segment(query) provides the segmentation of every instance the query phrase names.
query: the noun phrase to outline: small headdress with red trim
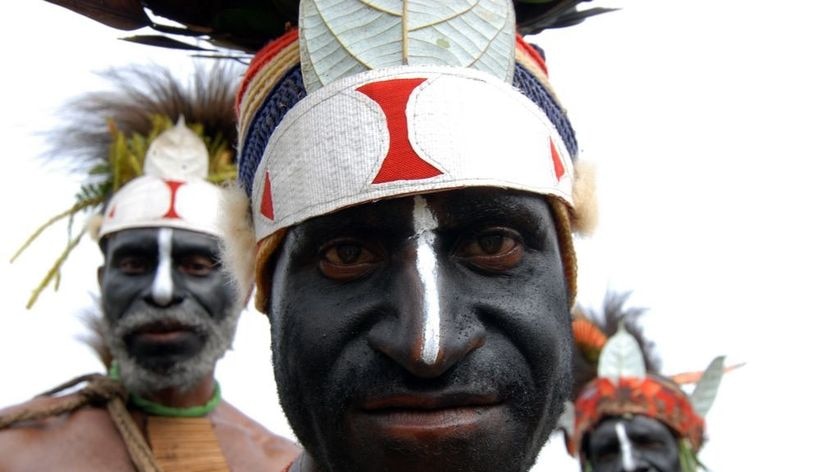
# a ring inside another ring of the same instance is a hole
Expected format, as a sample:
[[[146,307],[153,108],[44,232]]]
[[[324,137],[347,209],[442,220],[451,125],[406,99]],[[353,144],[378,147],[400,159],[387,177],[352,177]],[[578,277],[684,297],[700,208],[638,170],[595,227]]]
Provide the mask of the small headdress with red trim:
[[[722,357],[715,358],[699,379],[695,378],[696,386],[691,395],[686,394],[674,380],[651,371],[648,366],[652,363],[640,345],[639,330],[633,336],[625,328],[623,322],[619,320],[615,334],[605,341],[604,333],[597,324],[584,318],[574,320],[574,331],[578,348],[584,357],[591,355],[597,359],[597,377],[582,386],[576,396],[574,407],[574,420],[567,421],[566,439],[568,451],[574,455],[582,454],[581,446],[586,434],[607,417],[630,415],[641,415],[653,418],[668,426],[688,447],[692,461],[696,462],[696,455],[704,441],[705,422],[703,418],[713,404],[724,370]],[[626,297],[611,297],[618,302],[618,307],[624,303]]]

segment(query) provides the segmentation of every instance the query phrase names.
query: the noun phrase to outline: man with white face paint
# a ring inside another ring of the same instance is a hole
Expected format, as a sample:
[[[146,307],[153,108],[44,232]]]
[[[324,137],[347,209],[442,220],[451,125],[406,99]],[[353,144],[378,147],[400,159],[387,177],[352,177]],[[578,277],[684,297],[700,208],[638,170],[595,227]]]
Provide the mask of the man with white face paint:
[[[269,314],[275,371],[281,403],[306,452],[288,470],[309,472],[402,471],[524,471],[530,469],[571,392],[570,308],[575,292],[575,262],[571,231],[587,226],[589,197],[577,158],[575,135],[549,84],[542,55],[517,35],[513,4],[509,0],[384,2],[306,0],[301,3],[298,25],[257,53],[244,79],[238,103],[241,193],[231,198],[228,215],[246,220],[253,230],[225,253],[246,292],[255,281],[257,308]]]
[[[109,181],[102,188],[108,198],[91,229],[106,259],[98,271],[103,317],[97,321],[100,338],[98,347],[111,377],[85,376],[87,383],[79,392],[60,397],[42,397],[0,413],[0,451],[0,470],[132,470],[155,471],[206,470],[276,470],[299,454],[297,445],[275,435],[221,399],[221,390],[213,375],[216,363],[231,346],[243,303],[220,266],[222,227],[217,213],[222,190],[208,180],[220,182],[236,173],[229,144],[235,135],[232,107],[233,95],[231,74],[222,70],[198,71],[191,87],[184,87],[161,67],[111,72],[121,93],[91,93],[71,104],[78,117],[58,136],[62,151],[87,153],[110,166]]]

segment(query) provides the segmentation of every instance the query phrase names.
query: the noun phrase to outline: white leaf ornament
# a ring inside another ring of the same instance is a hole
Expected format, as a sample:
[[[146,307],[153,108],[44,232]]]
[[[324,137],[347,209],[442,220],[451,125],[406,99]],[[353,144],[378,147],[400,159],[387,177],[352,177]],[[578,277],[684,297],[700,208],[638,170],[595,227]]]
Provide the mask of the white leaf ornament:
[[[487,72],[507,82],[511,81],[513,75],[515,43],[515,14],[511,0],[302,0],[300,8],[300,33],[301,65],[306,89],[310,94],[319,88],[340,78],[373,69],[404,65],[442,65],[473,68]]]
[[[713,404],[724,373],[724,364],[725,356],[717,356],[709,365],[698,382],[692,394],[691,399],[692,404],[696,412],[701,416],[705,417]]]
[[[619,378],[633,377],[640,378],[645,377],[646,373],[642,351],[637,341],[624,328],[622,323],[617,332],[606,343],[599,357],[598,376],[610,379],[613,383],[617,383]]]

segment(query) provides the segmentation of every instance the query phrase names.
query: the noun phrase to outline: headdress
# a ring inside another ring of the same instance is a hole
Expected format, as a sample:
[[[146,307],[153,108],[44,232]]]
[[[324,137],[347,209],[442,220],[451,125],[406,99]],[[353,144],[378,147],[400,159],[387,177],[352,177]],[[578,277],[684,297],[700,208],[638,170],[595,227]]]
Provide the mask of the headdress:
[[[509,0],[467,0],[455,2],[372,2],[303,0],[300,7],[299,29],[292,29],[256,54],[243,81],[237,99],[239,122],[239,181],[249,200],[256,243],[257,307],[264,311],[269,287],[264,265],[282,241],[286,229],[309,218],[380,199],[468,187],[488,186],[525,191],[546,196],[554,211],[570,293],[575,291],[575,262],[571,239],[572,224],[587,225],[587,196],[576,185],[577,144],[569,119],[548,82],[543,56],[516,34],[514,6]],[[247,286],[255,272],[238,253],[239,277]]]
[[[48,0],[49,2],[69,9],[109,26],[125,31],[134,31],[145,27],[154,30],[157,34],[138,34],[123,39],[156,46],[194,50],[211,49],[219,47],[254,52],[259,50],[287,27],[298,26],[300,0],[218,0],[211,2],[199,0],[107,0],[94,1],[80,0]],[[579,23],[589,17],[613,10],[599,7],[581,8],[588,0],[514,0],[518,23],[517,28],[521,34],[535,34],[545,29],[566,27]],[[177,39],[179,37],[198,38],[209,44],[198,45]]]
[[[620,315],[628,294],[608,296],[605,305],[607,316],[602,320],[590,313],[589,319],[580,316],[573,321],[573,329],[579,358],[583,364],[593,361],[597,364],[597,376],[578,387],[574,408],[574,419],[566,434],[567,448],[572,455],[579,455],[582,463],[586,461],[581,447],[584,436],[608,416],[641,415],[655,419],[669,427],[678,440],[682,469],[687,472],[696,470],[699,464],[696,455],[704,443],[705,417],[714,400],[724,371],[723,356],[715,358],[699,378],[690,379],[696,385],[691,395],[686,394],[674,379],[658,373],[658,362],[651,354],[651,344],[644,339],[636,323],[640,310],[629,310],[630,316],[626,321]],[[613,334],[608,338],[599,323],[608,327]],[[625,326],[631,327],[632,335]],[[575,380],[582,381],[579,374]]]
[[[234,154],[231,144],[235,135],[233,107],[234,78],[229,69],[196,70],[190,85],[181,84],[165,67],[147,66],[112,70],[104,75],[115,84],[115,90],[84,94],[66,106],[65,125],[53,132],[53,157],[71,161],[74,168],[83,168],[88,174],[72,206],[38,228],[17,254],[53,223],[67,217],[72,229],[74,217],[80,212],[93,211],[96,215],[89,226],[92,236],[98,241],[119,230],[143,227],[172,227],[221,236],[222,232],[217,215],[222,190],[215,184],[232,179],[235,175]],[[32,305],[41,291],[53,280],[58,281],[60,267],[86,231],[76,232],[51,269],[34,292],[28,306]]]

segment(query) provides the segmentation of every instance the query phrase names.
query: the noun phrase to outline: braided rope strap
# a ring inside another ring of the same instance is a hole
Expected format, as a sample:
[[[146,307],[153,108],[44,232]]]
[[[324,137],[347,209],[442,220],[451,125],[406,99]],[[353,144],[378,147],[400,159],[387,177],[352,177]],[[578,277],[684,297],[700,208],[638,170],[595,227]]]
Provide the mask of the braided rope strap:
[[[38,397],[49,397],[81,383],[87,383],[84,387],[71,394],[55,398],[55,402],[43,406],[29,407],[0,416],[0,430],[7,428],[22,422],[35,421],[76,411],[88,405],[100,406],[104,404],[112,420],[123,439],[136,470],[140,472],[162,472],[136,423],[133,420],[125,405],[128,394],[122,384],[106,376],[98,374],[88,374],[73,379],[37,396]]]

